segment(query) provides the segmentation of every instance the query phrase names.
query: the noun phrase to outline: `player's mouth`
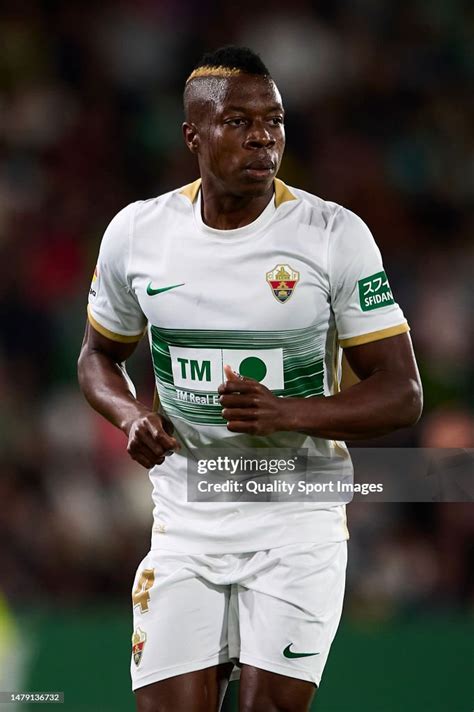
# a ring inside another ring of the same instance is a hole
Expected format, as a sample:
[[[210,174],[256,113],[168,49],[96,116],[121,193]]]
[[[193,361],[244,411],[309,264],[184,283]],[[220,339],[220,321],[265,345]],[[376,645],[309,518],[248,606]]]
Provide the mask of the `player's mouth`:
[[[275,163],[269,157],[264,159],[256,159],[252,161],[245,165],[244,170],[247,174],[253,178],[258,179],[266,179],[274,174],[275,168]]]

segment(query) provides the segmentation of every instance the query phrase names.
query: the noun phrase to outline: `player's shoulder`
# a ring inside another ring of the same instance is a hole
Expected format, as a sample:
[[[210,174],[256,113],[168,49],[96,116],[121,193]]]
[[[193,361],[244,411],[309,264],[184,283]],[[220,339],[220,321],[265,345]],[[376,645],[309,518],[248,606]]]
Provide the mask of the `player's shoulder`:
[[[286,186],[300,204],[301,219],[308,223],[324,229],[332,239],[339,237],[343,237],[350,240],[357,239],[357,237],[370,232],[362,218],[350,209],[336,202],[324,199],[307,191],[289,186]]]
[[[189,213],[190,209],[200,187],[200,179],[191,183],[173,189],[157,196],[134,203],[135,218],[142,216],[151,217],[168,212],[175,213]]]
[[[187,219],[192,211],[192,202],[182,193],[188,186],[183,186],[151,198],[134,201],[124,206],[110,221],[105,231],[102,241],[102,249],[117,252],[122,251],[129,248],[130,244],[142,239],[148,239],[150,232],[156,235],[156,227],[158,222],[162,229],[167,225]]]
[[[280,190],[284,190],[285,199],[294,209],[294,213],[298,221],[311,227],[326,229],[330,228],[336,216],[343,208],[338,204],[332,201],[324,199],[314,194],[300,188],[284,184],[280,181],[283,186]]]

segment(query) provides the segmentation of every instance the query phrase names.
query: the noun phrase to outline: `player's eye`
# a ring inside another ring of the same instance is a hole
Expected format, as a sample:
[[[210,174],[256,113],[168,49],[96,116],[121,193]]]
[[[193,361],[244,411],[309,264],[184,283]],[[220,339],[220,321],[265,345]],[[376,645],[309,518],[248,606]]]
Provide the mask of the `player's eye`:
[[[235,126],[243,126],[245,123],[245,119],[244,119],[240,117],[237,117],[229,119],[224,123],[229,124]]]
[[[283,117],[279,116],[275,116],[277,117],[272,117],[270,121],[274,126],[281,125],[283,124]]]

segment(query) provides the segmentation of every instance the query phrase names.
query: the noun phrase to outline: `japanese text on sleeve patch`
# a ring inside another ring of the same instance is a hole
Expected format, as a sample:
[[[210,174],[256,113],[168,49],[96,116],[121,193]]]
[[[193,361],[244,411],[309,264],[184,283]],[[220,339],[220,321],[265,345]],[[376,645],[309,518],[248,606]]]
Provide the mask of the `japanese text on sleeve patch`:
[[[394,304],[393,296],[385,271],[382,271],[358,281],[360,306],[363,311],[367,311]]]

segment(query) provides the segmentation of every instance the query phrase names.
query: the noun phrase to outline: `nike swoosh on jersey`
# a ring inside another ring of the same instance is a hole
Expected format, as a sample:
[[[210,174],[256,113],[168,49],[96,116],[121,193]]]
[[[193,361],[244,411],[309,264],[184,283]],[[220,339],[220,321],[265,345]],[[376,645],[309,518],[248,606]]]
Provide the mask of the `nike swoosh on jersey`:
[[[284,649],[283,654],[286,658],[294,659],[295,658],[299,658],[318,655],[319,653],[320,652],[310,653],[300,653],[292,652],[290,649],[292,645],[292,643],[291,643]]]
[[[151,285],[153,284],[150,282],[147,287],[147,294],[150,296],[154,296],[160,293],[165,292],[178,287],[182,286],[186,283],[176,284],[178,285],[173,285],[161,288],[153,289]]]

